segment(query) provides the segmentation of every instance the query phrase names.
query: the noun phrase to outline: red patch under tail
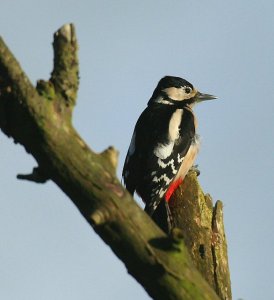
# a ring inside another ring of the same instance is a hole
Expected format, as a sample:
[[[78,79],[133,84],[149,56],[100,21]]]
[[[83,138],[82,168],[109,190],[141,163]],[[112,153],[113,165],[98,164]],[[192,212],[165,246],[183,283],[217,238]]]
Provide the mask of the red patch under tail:
[[[165,199],[168,203],[172,195],[182,182],[183,181],[180,177],[179,179],[173,182],[172,182],[167,191],[165,195]]]

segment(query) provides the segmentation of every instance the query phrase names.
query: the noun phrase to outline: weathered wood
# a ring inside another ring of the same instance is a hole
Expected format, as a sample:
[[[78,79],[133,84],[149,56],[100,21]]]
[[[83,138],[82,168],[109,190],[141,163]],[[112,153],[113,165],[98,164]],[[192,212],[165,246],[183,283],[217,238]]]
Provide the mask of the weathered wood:
[[[217,293],[222,300],[232,300],[227,251],[227,247],[224,230],[223,220],[222,203],[218,200],[214,207],[210,195],[204,194],[198,182],[196,172],[190,172],[186,177],[183,183],[177,190],[170,201],[170,207],[174,220],[175,226],[181,229],[182,233],[183,239],[196,266],[203,276]]]
[[[70,198],[84,217],[99,235],[125,264],[130,274],[136,278],[143,286],[151,297],[155,299],[206,299],[210,300],[219,299],[213,290],[202,277],[193,264],[186,247],[179,234],[175,230],[170,238],[142,211],[129,194],[121,185],[119,180],[116,176],[117,153],[112,147],[99,154],[93,152],[80,137],[71,124],[71,117],[76,98],[78,86],[78,71],[77,44],[74,26],[70,24],[62,27],[54,36],[54,69],[49,81],[39,80],[35,89],[1,38],[0,40],[0,126],[3,132],[24,146],[27,151],[36,159],[38,166],[31,175],[20,175],[19,178],[41,182],[51,178]],[[216,252],[216,257],[223,254]]]

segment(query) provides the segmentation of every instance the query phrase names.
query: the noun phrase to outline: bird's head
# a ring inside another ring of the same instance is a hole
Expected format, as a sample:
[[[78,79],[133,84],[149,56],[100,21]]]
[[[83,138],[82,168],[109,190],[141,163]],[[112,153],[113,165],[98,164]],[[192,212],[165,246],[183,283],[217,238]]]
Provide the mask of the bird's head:
[[[212,95],[200,93],[197,89],[193,87],[193,85],[184,79],[177,77],[170,76],[166,76],[160,80],[155,90],[154,91],[152,96],[147,105],[159,104],[170,105],[174,105],[178,107],[182,107],[186,105],[192,106],[197,103],[207,100],[217,99],[217,97]]]

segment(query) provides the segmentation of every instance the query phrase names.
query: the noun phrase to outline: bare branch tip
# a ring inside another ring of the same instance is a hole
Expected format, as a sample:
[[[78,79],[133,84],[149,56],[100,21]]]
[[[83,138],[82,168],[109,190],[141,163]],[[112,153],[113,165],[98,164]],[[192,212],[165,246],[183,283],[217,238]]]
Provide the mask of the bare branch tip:
[[[118,164],[118,160],[119,152],[112,146],[109,147],[100,154],[105,157],[107,159],[108,159],[112,166],[116,169]]]
[[[215,205],[216,209],[222,210],[223,208],[223,204],[221,200],[217,200]]]
[[[65,38],[68,42],[74,42],[76,40],[75,27],[73,23],[69,23],[65,24],[59,29],[55,32],[54,37],[55,38],[59,38],[61,36]]]
[[[48,180],[50,179],[41,169],[40,167],[34,167],[32,173],[30,174],[19,174],[17,175],[17,179],[24,180],[26,180],[38,183],[44,183]]]
[[[219,199],[215,204],[213,212],[213,221],[218,222],[223,222],[223,204]]]

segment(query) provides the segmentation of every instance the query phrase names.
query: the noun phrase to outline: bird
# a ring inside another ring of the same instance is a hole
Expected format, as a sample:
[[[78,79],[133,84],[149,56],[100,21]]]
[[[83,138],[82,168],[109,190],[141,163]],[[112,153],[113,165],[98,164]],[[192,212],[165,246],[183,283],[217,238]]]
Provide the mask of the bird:
[[[183,78],[172,76],[165,76],[160,80],[147,104],[147,106],[141,114],[136,123],[124,164],[122,175],[125,187],[132,195],[136,192],[142,199],[145,204],[145,210],[151,217],[165,232],[169,233],[174,225],[169,207],[169,201],[173,193],[183,181],[187,173],[193,166],[194,162],[199,150],[199,137],[197,133],[197,121],[193,111],[194,105],[203,101],[216,99],[217,97],[212,95],[199,92],[192,84]]]

